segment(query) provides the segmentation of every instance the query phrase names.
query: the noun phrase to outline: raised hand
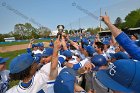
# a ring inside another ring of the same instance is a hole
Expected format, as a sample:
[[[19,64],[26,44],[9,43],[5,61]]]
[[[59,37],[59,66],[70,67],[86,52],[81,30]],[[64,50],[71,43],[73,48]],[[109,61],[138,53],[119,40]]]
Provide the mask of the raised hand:
[[[61,46],[60,36],[60,34],[56,40],[55,39],[54,46],[54,50],[58,50],[57,51],[59,50]]]

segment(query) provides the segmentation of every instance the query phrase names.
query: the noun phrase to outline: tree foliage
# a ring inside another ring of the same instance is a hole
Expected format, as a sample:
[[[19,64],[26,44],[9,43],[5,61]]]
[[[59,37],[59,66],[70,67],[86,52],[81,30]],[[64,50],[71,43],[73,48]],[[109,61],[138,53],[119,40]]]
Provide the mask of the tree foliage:
[[[94,28],[89,28],[88,27],[87,32],[90,32],[91,35],[96,34],[99,32],[100,32],[100,28],[98,27]],[[101,28],[101,31],[105,29]]]
[[[133,28],[140,27],[140,9],[136,9],[138,10],[131,11],[125,18],[125,22],[121,23],[119,26],[119,28],[123,29],[126,28]],[[116,18],[116,20],[117,20],[117,19]]]
[[[116,19],[114,24],[117,28],[118,27],[122,24],[122,19],[120,17],[116,17],[118,18]]]

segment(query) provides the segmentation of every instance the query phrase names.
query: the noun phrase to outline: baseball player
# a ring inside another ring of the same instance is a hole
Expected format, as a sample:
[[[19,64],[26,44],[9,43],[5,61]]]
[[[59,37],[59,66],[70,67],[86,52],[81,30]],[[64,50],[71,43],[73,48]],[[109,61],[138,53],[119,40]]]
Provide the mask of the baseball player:
[[[58,58],[58,51],[60,47],[60,45],[59,36],[58,38],[54,43],[54,49],[52,57],[52,62],[49,64],[45,64],[41,69],[37,71],[38,64],[40,60],[36,60],[39,58],[35,57],[35,58],[31,56],[31,54],[27,53],[29,54],[22,54],[19,56],[18,56],[11,61],[10,66],[10,78],[13,80],[20,80],[19,84],[13,87],[6,92],[7,93],[47,93],[47,82],[49,79],[53,79],[52,80],[56,78],[57,74]],[[47,68],[50,66],[46,66],[51,64],[50,68]],[[46,86],[46,90],[45,88]]]
[[[8,88],[9,82],[9,70],[6,70],[6,61],[10,58],[0,58],[0,93],[5,93]]]

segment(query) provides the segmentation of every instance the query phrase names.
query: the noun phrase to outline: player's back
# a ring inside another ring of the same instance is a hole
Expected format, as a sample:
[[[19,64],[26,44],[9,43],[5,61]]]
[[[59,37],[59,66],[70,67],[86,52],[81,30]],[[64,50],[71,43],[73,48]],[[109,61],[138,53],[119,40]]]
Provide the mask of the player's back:
[[[48,91],[43,89],[47,89],[47,82],[49,78],[50,69],[49,71],[48,68],[49,70],[48,65],[50,65],[50,63],[49,63],[45,65],[37,72],[36,73],[28,83],[24,83],[21,81],[20,80],[19,84],[13,87],[6,92],[7,93],[41,93],[39,92],[44,93],[48,93],[46,92]]]

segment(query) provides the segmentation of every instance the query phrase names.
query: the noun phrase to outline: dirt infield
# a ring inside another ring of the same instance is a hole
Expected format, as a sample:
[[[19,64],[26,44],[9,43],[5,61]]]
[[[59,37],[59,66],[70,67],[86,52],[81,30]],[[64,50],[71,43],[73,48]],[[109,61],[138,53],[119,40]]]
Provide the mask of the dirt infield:
[[[28,44],[21,44],[23,45],[18,45],[6,46],[0,47],[0,53],[3,53],[13,51],[26,49],[28,46]],[[43,42],[45,46],[46,47],[47,47],[49,43],[47,42]]]

